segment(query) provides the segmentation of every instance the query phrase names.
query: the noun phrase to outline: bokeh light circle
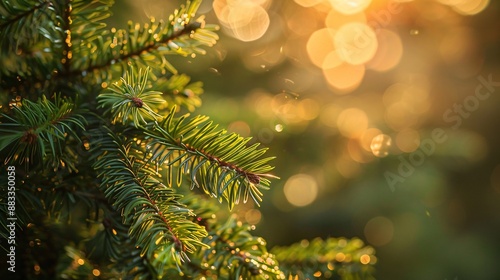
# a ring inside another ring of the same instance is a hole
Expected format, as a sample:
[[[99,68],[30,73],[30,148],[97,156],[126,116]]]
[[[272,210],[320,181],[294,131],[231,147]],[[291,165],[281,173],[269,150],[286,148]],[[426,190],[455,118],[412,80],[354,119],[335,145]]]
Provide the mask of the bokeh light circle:
[[[392,141],[391,137],[385,134],[379,134],[372,139],[370,147],[373,154],[374,155],[378,157],[384,157],[388,155],[389,154],[389,150],[392,145]]]
[[[378,48],[378,43],[376,35],[372,28],[366,24],[358,22],[351,22],[340,27],[335,34],[334,41],[335,48],[340,58],[347,63],[354,65],[359,65],[367,62],[373,58]]]
[[[371,2],[371,0],[329,0],[329,1],[334,9],[341,13],[346,14],[353,14],[358,13],[366,9]]]
[[[305,174],[296,174],[288,179],[283,189],[285,196],[289,203],[293,205],[298,207],[302,207],[306,206],[310,204],[317,198],[318,192],[318,185],[316,181],[312,176]]]

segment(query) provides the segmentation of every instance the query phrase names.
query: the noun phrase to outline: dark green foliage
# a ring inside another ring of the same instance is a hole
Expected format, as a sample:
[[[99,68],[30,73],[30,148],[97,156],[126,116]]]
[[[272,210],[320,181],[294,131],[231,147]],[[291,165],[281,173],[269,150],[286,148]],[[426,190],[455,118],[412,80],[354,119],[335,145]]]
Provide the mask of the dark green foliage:
[[[362,241],[356,238],[349,240],[342,238],[329,238],[325,240],[315,239],[311,241],[303,240],[302,242],[291,245],[288,247],[276,247],[272,250],[286,275],[301,279],[340,279],[344,280],[357,279],[372,279],[373,267],[366,264],[372,264],[376,262],[373,248],[369,246],[365,246]]]
[[[294,259],[297,248],[276,249],[279,259],[268,251],[264,239],[251,234],[252,227],[237,220],[234,216],[219,219],[215,214],[221,212],[216,204],[227,203],[229,208],[251,199],[258,205],[275,176],[271,174],[273,158],[257,143],[249,146],[250,139],[221,130],[205,116],[176,115],[179,110],[192,111],[201,104],[200,97],[203,91],[201,82],[192,82],[189,76],[177,72],[168,59],[170,55],[193,56],[206,52],[201,47],[213,46],[218,38],[213,27],[194,15],[201,1],[189,1],[165,21],[152,19],[146,24],[130,23],[127,30],[110,29],[101,21],[110,16],[111,0],[13,0],[0,3],[1,79],[0,157],[2,161],[0,207],[3,217],[9,215],[6,168],[14,165],[16,176],[16,232],[17,268],[15,276],[19,279],[103,279],[283,279],[289,275],[297,275],[303,264],[313,264],[317,251],[306,251],[304,259]],[[370,248],[339,248],[333,240],[327,240],[323,247],[353,255],[352,262],[345,261],[333,272],[342,271],[342,277],[365,275],[371,266],[358,264],[358,254]],[[2,242],[7,238],[7,221],[1,218]],[[14,276],[4,269],[1,278]],[[330,259],[318,261],[324,266]],[[7,243],[0,244],[7,251]]]

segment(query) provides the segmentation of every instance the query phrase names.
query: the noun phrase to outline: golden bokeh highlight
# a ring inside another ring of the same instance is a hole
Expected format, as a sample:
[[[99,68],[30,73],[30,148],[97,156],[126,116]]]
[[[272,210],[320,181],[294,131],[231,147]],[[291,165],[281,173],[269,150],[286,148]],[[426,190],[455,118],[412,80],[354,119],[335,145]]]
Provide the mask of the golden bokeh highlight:
[[[341,13],[346,14],[353,14],[361,12],[369,6],[372,0],[330,0],[329,1],[334,9]]]
[[[264,91],[258,89],[250,93],[248,100],[247,98],[247,103],[252,107],[253,107],[255,112],[257,113],[260,118],[267,119],[271,119],[274,115],[272,109],[272,104],[273,96],[270,94]]]
[[[375,246],[382,246],[387,244],[393,240],[394,232],[394,225],[392,221],[385,217],[380,216],[373,218],[367,222],[364,228],[364,233],[367,241]]]
[[[373,58],[377,50],[378,46],[377,36],[371,27],[364,23],[356,22],[351,22],[341,26],[334,35],[334,44],[339,58],[349,64],[356,65],[364,64]]]
[[[301,9],[299,8],[294,10],[294,11],[290,13],[289,18],[286,19],[286,23],[289,31],[294,35],[303,36],[307,36],[319,28],[319,20],[312,20],[317,18],[317,15],[313,9]]]
[[[366,20],[366,16],[364,13],[360,13],[352,14],[348,15],[340,13],[337,11],[332,9],[328,14],[325,19],[325,23],[326,27],[333,29],[337,29],[344,25],[345,24],[353,22],[366,23],[367,19]]]
[[[304,7],[314,7],[318,13],[328,13],[323,22],[326,27],[311,32],[306,44],[306,51],[310,61],[317,67],[322,70],[324,78],[337,94],[347,94],[358,88],[364,77],[367,63],[374,59],[378,49],[378,37],[374,30],[366,24],[367,18],[364,11],[370,4],[372,0],[329,0],[317,1],[297,0],[296,2]],[[397,51],[401,44],[389,34],[387,40],[384,36],[385,44],[378,61],[383,61],[371,66],[382,69],[379,71],[385,71],[393,67],[399,62],[402,51]],[[396,48],[395,52],[390,55],[386,53],[386,48]],[[306,21],[308,27],[317,24]],[[292,23],[298,25],[293,21],[289,20],[288,27]],[[297,33],[306,35],[307,31]],[[304,27],[298,29],[308,29]]]
[[[316,66],[322,68],[329,66],[324,65],[325,58],[334,50],[334,30],[329,28],[325,28],[314,31],[309,38],[306,45],[307,53],[312,63]]]
[[[332,50],[333,51],[329,52],[323,60],[321,67],[324,71],[328,71],[328,69],[334,69],[337,67],[341,66],[343,63],[342,59],[339,56],[337,52],[338,51]]]
[[[379,134],[373,138],[371,143],[370,146],[372,153],[377,157],[385,157],[389,154],[390,148],[392,145],[392,138],[389,136],[385,134]]]
[[[96,269],[93,269],[92,272],[92,274],[96,277],[100,276],[101,274],[100,270]]]
[[[368,128],[368,118],[366,114],[363,110],[356,108],[349,108],[342,111],[339,115],[337,121],[337,126],[340,133],[344,136],[348,138],[357,138],[361,136],[364,131]]]
[[[361,83],[364,77],[365,73],[365,65],[354,65],[343,63],[336,67],[327,69],[323,69],[323,74],[326,80],[331,87],[339,91],[336,93],[342,94],[349,93],[358,87]]]
[[[212,6],[214,11],[225,31],[230,35],[244,42],[254,41],[262,37],[268,29],[270,24],[270,18],[268,13],[264,7],[268,1],[244,1],[222,0],[214,0]]]
[[[320,106],[319,106],[318,102],[313,99],[309,98],[306,98],[298,102],[298,113],[300,117],[304,120],[310,121],[311,120],[316,119],[319,114],[320,110]]]
[[[365,254],[360,257],[360,262],[365,265],[370,263],[370,259],[371,260],[369,255]]]
[[[376,128],[368,128],[362,133],[359,139],[361,147],[366,151],[368,152],[372,152],[371,144],[374,137],[379,136],[377,135],[382,134],[381,130],[380,130]]]
[[[303,207],[308,205],[315,201],[317,197],[318,193],[318,185],[314,177],[306,174],[296,174],[288,179],[283,189],[285,196],[289,203],[297,207]]]
[[[376,35],[378,43],[378,47],[377,51],[372,59],[367,63],[367,67],[380,72],[384,72],[392,69],[398,65],[402,57],[403,53],[403,47],[402,42],[399,36],[395,33],[391,31],[384,29],[379,29]]]
[[[461,14],[466,15],[473,15],[477,14],[481,12],[488,6],[490,1],[488,0],[468,0],[466,1],[460,1],[456,4],[452,6],[455,11]]]
[[[312,7],[319,4],[323,2],[323,0],[294,0],[296,3],[304,7]]]

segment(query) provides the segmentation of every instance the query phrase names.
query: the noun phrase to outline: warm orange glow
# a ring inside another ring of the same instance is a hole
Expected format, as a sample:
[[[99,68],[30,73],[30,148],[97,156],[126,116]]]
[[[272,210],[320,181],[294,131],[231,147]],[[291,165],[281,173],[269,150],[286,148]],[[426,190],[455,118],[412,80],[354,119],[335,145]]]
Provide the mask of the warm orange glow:
[[[298,174],[289,178],[285,184],[283,191],[289,203],[295,206],[300,207],[306,206],[312,203],[316,199],[318,192],[318,186],[316,180],[312,176],[305,174]]]
[[[335,48],[340,58],[344,61],[353,65],[359,65],[365,63],[373,58],[378,48],[378,42],[374,31],[367,24],[356,22],[351,22],[340,27],[334,35],[334,42]]]
[[[368,128],[368,118],[366,114],[363,110],[356,108],[349,108],[342,111],[339,116],[337,120],[337,125],[340,133],[346,137],[351,138],[356,138],[360,137],[363,132]]]
[[[222,25],[229,34],[238,39],[245,42],[257,40],[265,34],[270,24],[270,19],[266,10],[262,5],[268,1],[237,1],[215,0],[212,5],[215,13]]]
[[[366,264],[365,265],[370,263],[370,256],[366,254],[365,254],[360,257],[360,261],[362,264]]]
[[[383,29],[379,29],[377,35],[378,47],[377,51],[371,61],[367,65],[368,68],[381,72],[390,70],[400,63],[403,53],[403,46],[400,37],[395,33],[391,31]]]
[[[330,69],[335,68],[339,66],[343,63],[342,59],[340,58],[337,52],[338,51],[332,50],[331,52],[326,55],[321,66],[322,69]]]
[[[358,13],[366,9],[371,2],[371,0],[329,0],[329,1],[334,9],[341,13],[346,14],[353,14]]]
[[[294,0],[296,3],[304,7],[312,7],[321,3],[324,0]]]
[[[315,119],[318,116],[320,107],[319,106],[318,102],[312,99],[308,98],[299,102],[297,108],[298,106],[298,111],[299,115],[303,120],[307,120],[307,121]]]
[[[379,134],[373,138],[370,146],[373,154],[378,157],[384,157],[388,155],[389,154],[389,150],[392,144],[392,140],[391,137],[385,134]]]
[[[341,27],[343,25],[352,22],[366,23],[366,17],[364,13],[359,13],[347,15],[340,13],[339,12],[335,10],[331,10],[325,19],[325,25],[329,28],[337,29]]]
[[[368,128],[368,129],[364,131],[361,135],[360,139],[359,139],[361,147],[366,151],[371,152],[372,152],[371,145],[373,138],[378,135],[382,133],[381,132],[379,129],[375,128]]]
[[[329,53],[334,50],[334,42],[333,44],[334,33],[333,29],[324,28],[316,31],[310,36],[306,46],[309,57],[312,63],[318,67],[324,68],[323,66],[325,59]]]
[[[345,260],[346,258],[345,254],[340,252],[336,254],[335,259],[336,261],[341,262]]]
[[[323,69],[323,74],[327,82],[335,89],[339,90],[339,93],[348,93],[352,91],[358,87],[361,83],[365,74],[365,65],[352,65],[344,63],[337,67],[329,69]]]
[[[319,25],[317,20],[311,20],[316,18],[318,16],[313,9],[298,9],[290,15],[290,16],[287,20],[288,29],[292,32],[297,35],[308,35],[312,33],[317,29]]]
[[[453,9],[459,13],[465,15],[473,15],[477,14],[481,12],[488,6],[490,1],[488,0],[469,0],[465,1],[461,1],[454,5]]]

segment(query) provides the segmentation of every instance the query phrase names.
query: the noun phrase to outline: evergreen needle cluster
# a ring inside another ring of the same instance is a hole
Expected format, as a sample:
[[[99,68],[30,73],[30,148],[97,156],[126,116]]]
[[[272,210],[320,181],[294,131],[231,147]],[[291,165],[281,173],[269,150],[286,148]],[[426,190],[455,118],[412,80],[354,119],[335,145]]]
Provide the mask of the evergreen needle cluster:
[[[12,247],[7,242],[10,232],[15,231],[15,272],[3,269],[1,279],[371,279],[374,251],[359,240],[332,239],[303,242],[288,247],[268,249],[263,238],[252,235],[253,228],[230,215],[219,215],[218,204],[225,203],[231,209],[237,204],[252,199],[258,206],[275,176],[271,174],[273,158],[257,143],[250,145],[250,140],[220,128],[205,116],[177,115],[179,111],[194,111],[200,104],[201,84],[178,72],[169,61],[169,57],[202,54],[217,41],[217,26],[205,23],[196,13],[200,0],[187,1],[167,19],[152,19],[144,24],[129,22],[127,29],[108,28],[103,20],[109,17],[113,0],[10,0],[0,2],[0,110],[1,206],[2,264]],[[15,206],[10,202],[6,171],[15,170]],[[15,212],[16,227],[13,231],[5,218]]]

